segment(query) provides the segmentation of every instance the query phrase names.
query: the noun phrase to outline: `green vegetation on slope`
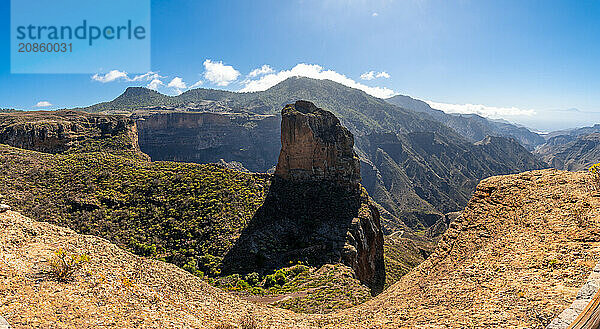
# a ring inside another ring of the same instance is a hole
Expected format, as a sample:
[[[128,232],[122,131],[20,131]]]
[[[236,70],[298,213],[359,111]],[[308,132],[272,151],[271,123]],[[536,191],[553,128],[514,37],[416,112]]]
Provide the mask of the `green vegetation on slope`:
[[[257,273],[250,274],[243,278],[237,274],[215,279],[208,279],[212,284],[223,289],[237,294],[248,300],[293,310],[297,312],[310,313],[328,313],[333,311],[358,305],[368,300],[371,296],[370,289],[359,282],[354,276],[352,269],[342,264],[326,264],[318,268],[298,264],[293,266],[279,269],[261,278]]]
[[[35,111],[31,112],[0,113],[0,143],[26,149],[49,153],[109,152],[115,154],[143,159],[147,159],[146,155],[140,152],[138,145],[135,122],[131,119],[121,116],[109,116],[73,111]]]
[[[163,162],[147,162],[101,152],[52,155],[0,145],[0,193],[5,195],[14,208],[29,216],[72,228],[82,233],[100,236],[145,256],[163,259],[181,266],[195,263],[199,270],[215,275],[219,273],[220,259],[263,201],[266,178],[245,174],[213,165],[204,165]]]

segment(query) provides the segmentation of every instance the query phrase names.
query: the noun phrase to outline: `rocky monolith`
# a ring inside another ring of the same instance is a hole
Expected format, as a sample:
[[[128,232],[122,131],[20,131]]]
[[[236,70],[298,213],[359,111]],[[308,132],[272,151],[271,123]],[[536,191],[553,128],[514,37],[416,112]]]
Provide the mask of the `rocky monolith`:
[[[316,107],[313,103],[306,101],[298,101],[294,104],[289,104],[282,110],[281,141],[282,146],[277,165],[275,175],[287,180],[298,181],[328,181],[353,188],[357,188],[360,182],[360,164],[359,159],[353,149],[354,143],[353,135],[344,127],[333,113]]]
[[[266,199],[224,260],[225,272],[236,273],[257,271],[264,273],[300,261],[315,266],[326,264],[342,263],[352,268],[357,279],[371,288],[374,293],[381,291],[385,282],[385,274],[383,256],[383,236],[380,224],[380,214],[360,183],[360,162],[353,149],[354,141],[352,135],[332,113],[318,108],[310,102],[299,101],[284,107],[282,114],[281,151],[275,173]]]

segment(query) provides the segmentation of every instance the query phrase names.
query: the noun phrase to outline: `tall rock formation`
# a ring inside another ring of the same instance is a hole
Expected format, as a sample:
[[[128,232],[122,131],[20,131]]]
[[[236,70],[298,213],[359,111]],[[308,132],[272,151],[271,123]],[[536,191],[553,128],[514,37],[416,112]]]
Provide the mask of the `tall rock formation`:
[[[342,263],[352,268],[357,278],[377,293],[381,291],[385,282],[385,275],[383,255],[383,239],[379,212],[360,183],[360,163],[353,149],[353,136],[332,113],[319,109],[311,102],[299,101],[282,109],[282,147],[275,174],[272,180],[268,196],[224,260],[224,272],[239,273],[257,271],[265,273],[293,262],[302,261],[314,267],[329,263]]]
[[[344,127],[333,113],[317,108],[313,103],[306,101],[297,101],[296,103],[287,105],[282,111],[281,142],[282,146],[275,174],[283,179],[295,181],[319,181],[323,180],[335,182],[341,185],[357,188],[361,180],[359,159],[353,150],[354,142],[353,135]]]

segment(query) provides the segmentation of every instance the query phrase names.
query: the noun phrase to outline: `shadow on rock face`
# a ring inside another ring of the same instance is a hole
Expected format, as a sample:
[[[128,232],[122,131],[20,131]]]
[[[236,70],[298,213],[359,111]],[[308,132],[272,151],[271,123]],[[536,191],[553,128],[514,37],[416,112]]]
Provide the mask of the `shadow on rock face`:
[[[373,294],[380,293],[385,282],[385,273],[383,259],[383,237],[379,222],[379,213],[369,200],[361,186],[358,191],[343,188],[333,182],[324,181],[304,182],[292,182],[274,177],[267,197],[235,244],[224,258],[223,269],[226,274],[258,272],[264,274],[300,261],[311,266],[318,267],[325,264],[344,263],[353,269],[357,278],[372,289]]]
[[[342,263],[352,268],[357,279],[371,288],[374,294],[381,291],[385,282],[385,273],[383,257],[383,238],[378,211],[360,183],[360,165],[358,157],[353,150],[354,142],[353,136],[332,113],[318,108],[308,101],[298,101],[294,104],[288,104],[282,109],[281,140],[282,147],[276,169],[267,197],[233,247],[224,258],[223,269],[225,273],[242,273],[259,272],[264,274],[300,261],[312,266]]]

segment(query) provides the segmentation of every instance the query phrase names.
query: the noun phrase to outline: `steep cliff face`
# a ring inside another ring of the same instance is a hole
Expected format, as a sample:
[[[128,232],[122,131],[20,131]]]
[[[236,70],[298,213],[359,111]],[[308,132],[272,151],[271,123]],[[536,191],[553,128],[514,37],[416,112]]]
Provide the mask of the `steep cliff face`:
[[[136,153],[140,155],[137,139],[137,130],[134,121],[126,117],[116,116],[96,115],[73,111],[58,111],[52,112],[38,111],[36,112],[23,112],[7,114],[0,114],[0,143],[16,147],[48,153],[58,153],[80,151],[111,151]]]
[[[383,237],[381,229],[379,212],[360,184],[360,164],[353,150],[353,135],[347,131],[331,113],[315,107],[312,103],[299,101],[284,108],[282,112],[282,147],[277,168],[266,199],[225,259],[224,266],[226,272],[237,272],[268,271],[296,261],[302,261],[315,266],[330,263],[343,263],[351,267],[359,280],[370,287],[374,293],[381,291],[385,282],[385,273],[383,257]]]
[[[340,122],[332,113],[318,108],[312,103],[305,101],[298,101],[294,104],[287,105],[282,111],[281,136],[281,150],[276,170],[276,175],[287,180],[312,181],[329,180],[344,184],[348,184],[352,187],[357,187],[360,182],[360,163],[358,157],[353,150],[354,142],[353,136],[346,128],[341,126]]]
[[[222,159],[227,162],[241,162],[246,169],[257,172],[264,172],[270,169],[275,165],[280,146],[279,139],[279,117],[272,115],[257,115],[226,113],[195,113],[175,112],[177,113],[154,114],[137,118],[140,149],[156,161],[174,161],[204,163],[216,163]]]

